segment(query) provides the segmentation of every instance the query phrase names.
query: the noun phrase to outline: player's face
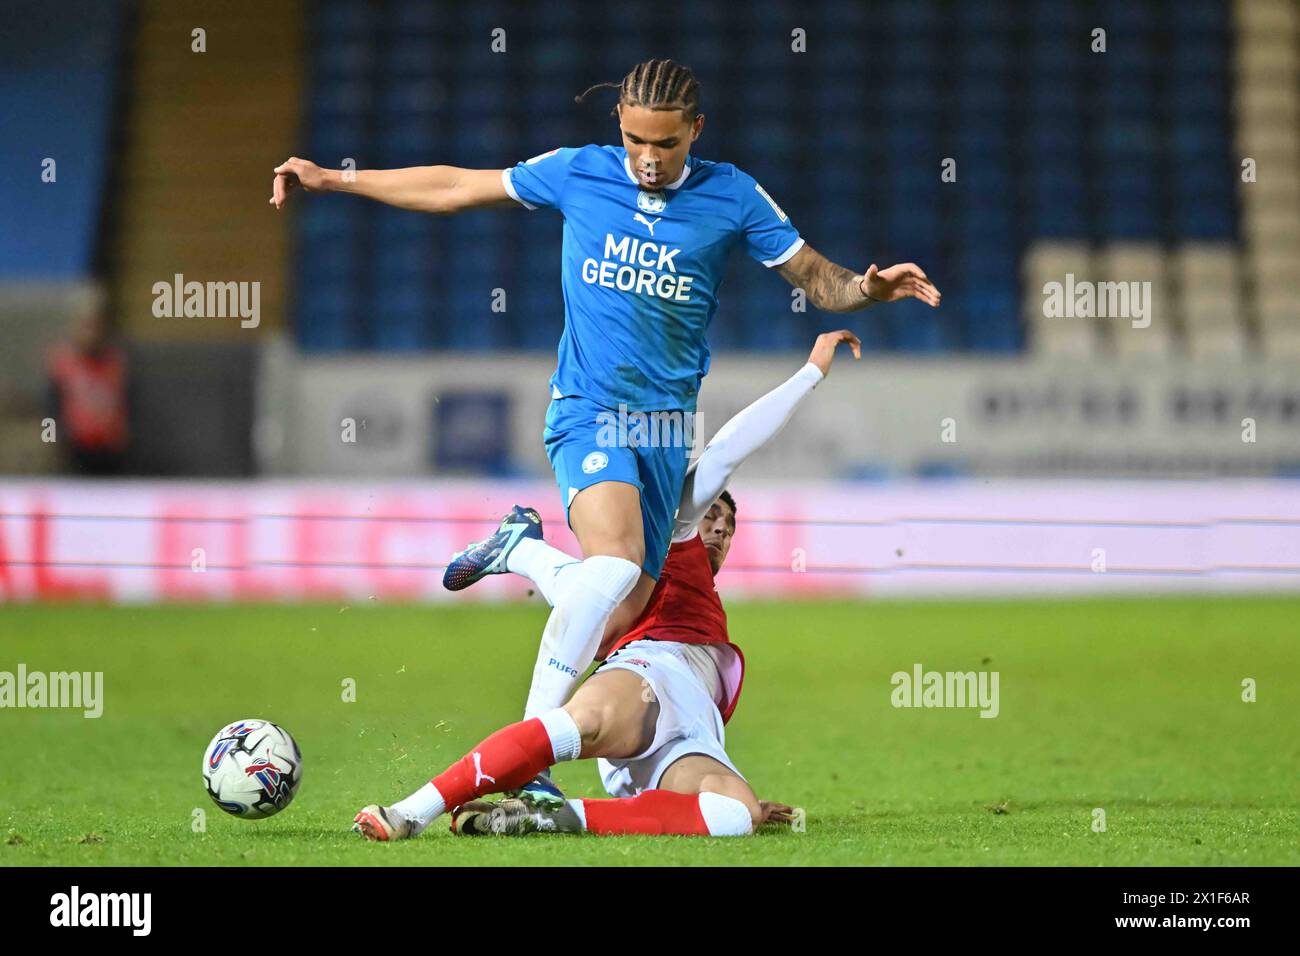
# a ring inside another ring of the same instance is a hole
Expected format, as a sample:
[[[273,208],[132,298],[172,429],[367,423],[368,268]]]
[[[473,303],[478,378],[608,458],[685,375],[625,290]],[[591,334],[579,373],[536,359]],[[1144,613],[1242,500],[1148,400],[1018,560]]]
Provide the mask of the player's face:
[[[729,551],[736,527],[735,514],[727,503],[718,498],[712,505],[698,526],[699,533],[708,553],[713,572],[716,575],[723,564]]]
[[[675,181],[682,173],[691,145],[698,136],[703,124],[704,115],[698,115],[690,123],[682,110],[653,110],[642,106],[619,105],[619,120],[623,141],[629,160],[642,188],[649,190],[658,190]]]

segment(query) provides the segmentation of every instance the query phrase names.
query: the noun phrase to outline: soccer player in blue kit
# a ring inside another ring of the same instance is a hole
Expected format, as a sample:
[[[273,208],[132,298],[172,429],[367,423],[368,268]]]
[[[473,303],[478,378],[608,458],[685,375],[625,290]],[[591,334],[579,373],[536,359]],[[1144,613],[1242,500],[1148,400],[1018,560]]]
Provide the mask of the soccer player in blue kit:
[[[609,442],[609,434],[637,434],[636,429],[610,429],[610,420],[654,412],[658,422],[691,421],[701,380],[710,366],[705,334],[718,305],[718,289],[729,253],[739,243],[749,256],[780,273],[818,309],[843,313],[912,296],[937,308],[941,295],[917,264],[907,263],[859,274],[828,261],[805,242],[782,209],[751,176],[731,165],[689,155],[704,126],[698,83],[689,68],[660,58],[640,63],[621,81],[616,109],[623,145],[553,149],[504,171],[435,166],[390,170],[328,171],[294,157],[276,168],[271,203],[280,209],[292,188],[353,193],[402,208],[438,214],[501,206],[557,209],[564,215],[562,268],[565,321],[543,439],[583,561],[577,576],[547,621],[524,717],[532,717],[563,705],[609,629],[628,626],[645,606],[665,559],[691,449],[688,442]],[[515,507],[495,534],[454,558],[444,581],[456,590],[489,573],[504,573],[519,541],[542,536],[538,515]]]

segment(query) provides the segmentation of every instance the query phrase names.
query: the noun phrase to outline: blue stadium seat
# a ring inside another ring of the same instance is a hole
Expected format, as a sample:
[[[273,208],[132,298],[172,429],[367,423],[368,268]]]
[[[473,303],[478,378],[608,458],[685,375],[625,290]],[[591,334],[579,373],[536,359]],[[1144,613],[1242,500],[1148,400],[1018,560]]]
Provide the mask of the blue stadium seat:
[[[1074,0],[1027,0],[1028,9],[1024,16],[1032,36],[1039,37],[1055,34],[1073,36],[1078,35],[1086,19],[1087,7],[1078,3]]]
[[[984,36],[992,34],[1009,33],[1016,22],[1019,12],[1016,5],[1007,0],[984,0],[978,3],[955,3],[957,21],[964,35],[969,36]]]
[[[296,311],[296,331],[300,346],[307,352],[330,352],[356,349],[364,346],[364,338],[357,317],[357,304],[356,287],[346,282],[335,285],[320,284],[304,288],[300,293]]]
[[[440,137],[437,129],[423,116],[414,113],[407,118],[384,122],[378,128],[375,143],[376,154],[375,165],[384,168],[425,165],[438,161]]]
[[[445,45],[434,36],[399,35],[388,39],[379,58],[378,71],[383,77],[397,77],[411,79],[421,79],[428,83],[434,82],[438,77],[438,64],[447,54]]]
[[[1084,100],[1080,85],[1071,80],[1053,80],[1044,80],[1044,85],[1036,87],[1029,91],[1027,104],[1028,122],[1032,125],[1068,125],[1078,129],[1083,126]]]
[[[367,4],[358,4],[342,0],[333,0],[320,4],[310,22],[312,28],[320,38],[331,37],[348,37],[360,34],[364,35],[373,29],[377,17],[378,7]]]
[[[977,293],[964,296],[960,306],[964,317],[965,341],[969,348],[976,351],[999,352],[1014,352],[1023,348],[1023,331],[1020,320],[1020,306],[1019,297],[1013,288],[987,287]]]
[[[1134,34],[1139,34],[1154,30],[1158,24],[1152,4],[1135,3],[1130,0],[1098,0],[1097,9],[1097,22],[1108,26],[1108,34],[1122,37]],[[1122,43],[1108,43],[1108,53],[1113,47],[1122,46]]]
[[[966,81],[976,83],[987,80],[991,80],[1000,84],[1013,67],[1012,46],[1007,36],[977,36],[960,44],[956,52],[958,71]]]
[[[1229,6],[1217,0],[1181,0],[1168,8],[1169,18],[1167,26],[1176,33],[1190,35],[1205,34],[1222,36],[1228,32]]]
[[[955,344],[938,311],[914,299],[908,299],[891,304],[883,319],[888,328],[891,342],[894,348],[907,352],[930,353],[948,350]]]
[[[933,0],[889,0],[881,11],[882,19],[901,35],[914,37],[932,35],[940,27],[942,14],[939,4]]]
[[[436,301],[421,283],[414,281],[401,284],[379,284],[366,304],[368,343],[373,348],[386,351],[419,351],[434,347],[434,326],[429,314],[437,307]]]
[[[1161,230],[1161,222],[1154,197],[1136,198],[1111,195],[1106,196],[1101,203],[1098,220],[1103,235],[1109,239],[1130,240],[1158,238]]]
[[[1169,99],[1165,105],[1172,108],[1173,115],[1186,116],[1202,116],[1222,124],[1226,124],[1227,97],[1223,87],[1216,84],[1188,83],[1176,86],[1168,92]]]
[[[371,69],[375,59],[373,46],[363,39],[348,36],[336,39],[323,39],[312,61],[316,87],[324,89],[333,82],[352,80],[365,77]]]
[[[358,118],[317,124],[309,134],[310,155],[320,163],[338,167],[344,158],[352,158],[358,161],[358,169],[368,165],[363,158],[368,151],[371,141],[366,125]]]
[[[373,99],[371,84],[363,79],[348,79],[326,84],[320,94],[316,96],[312,105],[312,118],[314,123],[355,122],[363,123],[372,105]]]
[[[993,118],[1004,119],[1008,114],[1011,102],[1011,89],[1007,82],[999,77],[982,75],[963,83],[957,95],[962,123],[981,123]]]

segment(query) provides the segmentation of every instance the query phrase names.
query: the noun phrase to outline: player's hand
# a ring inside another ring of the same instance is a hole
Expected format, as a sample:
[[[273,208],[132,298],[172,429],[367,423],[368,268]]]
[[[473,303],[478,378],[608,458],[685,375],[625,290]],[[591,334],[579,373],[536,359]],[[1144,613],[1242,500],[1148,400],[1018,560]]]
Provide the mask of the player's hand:
[[[324,191],[328,185],[328,173],[313,162],[295,157],[292,157],[274,169],[273,194],[269,202],[278,209],[282,207],[289,193],[299,186],[308,191]]]
[[[915,263],[902,263],[879,271],[873,263],[859,283],[859,290],[865,295],[878,302],[890,302],[909,297],[916,298],[937,309],[941,301],[941,294],[924,273]]]
[[[769,824],[789,824],[793,821],[794,808],[777,802],[760,800],[761,817],[757,826]]]
[[[820,334],[816,340],[808,361],[818,367],[824,377],[828,375],[835,351],[839,344],[845,342],[849,343],[855,359],[861,358],[861,343],[858,337],[850,331],[844,329]]]

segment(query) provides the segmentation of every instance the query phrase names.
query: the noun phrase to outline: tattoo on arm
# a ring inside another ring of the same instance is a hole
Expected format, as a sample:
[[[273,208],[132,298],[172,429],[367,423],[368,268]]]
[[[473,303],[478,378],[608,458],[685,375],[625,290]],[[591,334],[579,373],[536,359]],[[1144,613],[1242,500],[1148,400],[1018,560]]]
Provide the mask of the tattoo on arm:
[[[790,262],[779,267],[781,273],[791,284],[803,289],[814,306],[821,310],[839,313],[860,310],[875,302],[861,291],[858,274],[832,262],[806,245]]]

